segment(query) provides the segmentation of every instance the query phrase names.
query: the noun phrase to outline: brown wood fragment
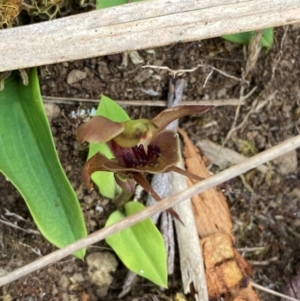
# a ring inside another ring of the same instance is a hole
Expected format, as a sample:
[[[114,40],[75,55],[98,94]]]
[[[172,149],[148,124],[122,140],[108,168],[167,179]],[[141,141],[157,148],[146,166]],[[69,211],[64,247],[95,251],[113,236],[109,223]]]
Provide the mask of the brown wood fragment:
[[[217,234],[210,235],[202,239],[201,240],[205,265],[207,282],[208,292],[211,299],[218,299],[223,295],[230,293],[232,295],[239,296],[239,291],[248,287],[249,282],[248,277],[253,271],[247,263],[233,247],[233,241],[230,235],[223,233],[215,233]]]
[[[208,293],[210,300],[220,300],[221,296],[223,300],[238,301],[259,301],[258,297],[254,291],[249,281],[249,276],[253,273],[252,269],[247,262],[234,247],[234,237],[231,232],[232,226],[229,209],[225,198],[221,191],[215,188],[212,188],[192,198],[193,209],[203,254]],[[185,144],[184,153],[187,170],[192,173],[203,178],[209,177],[210,175],[198,150],[182,129],[177,130],[183,138]],[[193,185],[192,181],[188,178],[188,184]]]
[[[192,200],[193,209],[196,221],[198,232],[201,238],[211,234],[222,232],[231,235],[232,224],[228,207],[225,197],[218,189],[213,188],[193,197]],[[188,171],[203,178],[208,178],[210,175],[206,168],[203,160],[199,154],[199,150],[188,137],[185,132],[179,129],[179,132],[182,136],[185,144],[184,153],[185,161]],[[188,179],[189,186],[193,185],[192,181]]]

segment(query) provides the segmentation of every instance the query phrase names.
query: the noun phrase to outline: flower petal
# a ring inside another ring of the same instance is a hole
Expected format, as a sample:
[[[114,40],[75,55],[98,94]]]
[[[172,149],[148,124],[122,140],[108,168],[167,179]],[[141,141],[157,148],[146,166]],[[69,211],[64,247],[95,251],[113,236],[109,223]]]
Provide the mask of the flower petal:
[[[124,131],[124,127],[123,123],[119,122],[115,122],[108,119],[102,116],[95,116],[85,123],[79,126],[76,133],[77,139],[81,144],[86,141],[90,143],[102,143],[106,142],[110,140]]]
[[[178,106],[167,109],[163,111],[151,120],[157,127],[156,131],[159,132],[165,128],[168,124],[177,119],[181,117],[198,113],[202,113],[208,111],[213,106],[208,106],[188,105],[180,105],[182,106]]]
[[[160,150],[161,153],[159,158],[157,160],[157,165],[151,163],[146,167],[150,168],[149,167],[153,168],[153,171],[158,172],[163,172],[169,170],[169,166],[170,167],[176,164],[180,159],[180,153],[179,137],[177,133],[172,131],[162,131],[157,134],[151,142],[152,144],[157,146]]]
[[[114,202],[117,208],[120,208],[124,206],[130,199],[134,194],[135,190],[136,182],[128,175],[120,173],[116,173],[114,174],[116,182],[119,186],[120,186],[122,190],[120,194],[114,199]]]
[[[152,196],[156,201],[161,201],[161,197],[155,192],[147,180],[142,174],[139,174],[135,173],[137,174],[132,174],[133,177],[138,184],[144,188],[146,192]],[[174,209],[170,208],[166,210],[166,211],[179,221],[181,222],[184,227],[184,224],[181,219],[177,212]]]
[[[93,189],[93,186],[91,180],[91,176],[94,172],[99,171],[110,171],[112,170],[108,170],[105,166],[105,163],[110,161],[111,160],[113,161],[114,159],[109,159],[100,153],[98,151],[98,153],[91,157],[85,164],[82,171],[82,179],[85,185],[88,190],[89,191]]]
[[[170,170],[174,172],[176,172],[189,178],[192,180],[201,181],[205,179],[187,171],[187,170],[179,168],[178,166],[174,165]]]

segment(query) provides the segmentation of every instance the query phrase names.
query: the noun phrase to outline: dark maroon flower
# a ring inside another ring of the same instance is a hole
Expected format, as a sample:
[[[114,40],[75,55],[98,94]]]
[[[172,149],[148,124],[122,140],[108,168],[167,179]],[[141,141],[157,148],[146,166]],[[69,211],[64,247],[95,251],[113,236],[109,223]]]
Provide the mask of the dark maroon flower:
[[[201,178],[177,167],[176,165],[180,159],[178,133],[164,129],[169,123],[178,118],[195,113],[201,113],[207,111],[211,107],[197,106],[180,106],[165,110],[150,121],[146,119],[131,120],[123,122],[114,122],[102,116],[93,117],[90,121],[79,126],[77,130],[77,139],[82,143],[85,141],[92,143],[107,143],[114,155],[114,159],[109,159],[100,153],[96,154],[87,161],[83,170],[83,180],[88,189],[92,189],[91,174],[97,171],[109,171],[114,173],[116,181],[121,188],[123,192],[117,199],[117,205],[120,206],[127,202],[134,192],[134,180],[138,183],[157,200],[161,199],[153,190],[150,185],[143,176],[144,173],[160,173],[164,172],[175,171],[197,180]]]

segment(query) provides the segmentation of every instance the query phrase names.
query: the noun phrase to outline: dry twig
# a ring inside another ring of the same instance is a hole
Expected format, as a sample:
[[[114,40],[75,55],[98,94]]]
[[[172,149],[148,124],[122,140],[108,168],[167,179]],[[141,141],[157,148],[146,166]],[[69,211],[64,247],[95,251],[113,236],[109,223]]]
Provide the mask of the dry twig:
[[[226,137],[222,145],[223,146],[225,145],[230,138],[233,132],[237,130],[240,126],[236,127],[236,125],[239,115],[241,106],[241,102],[240,102],[237,107],[236,110],[234,120],[231,126],[231,128]],[[248,94],[244,96],[244,88],[245,87],[241,86],[240,93],[240,100],[244,100],[248,98],[256,91],[257,87],[254,87]],[[252,112],[252,108],[248,113],[245,119],[249,117]],[[253,103],[253,107],[255,107],[258,101],[257,98]],[[242,123],[243,124],[244,120]]]
[[[268,293],[279,297],[284,298],[287,300],[296,301],[300,301],[299,299],[294,299],[296,298],[290,297],[288,296],[277,292],[270,289],[264,287],[257,284],[252,281],[251,280],[251,285],[256,288],[260,290]]]
[[[248,47],[248,58],[246,64],[244,75],[245,78],[250,78],[251,74],[250,75],[251,72],[254,68],[258,59],[261,49],[261,41],[263,34],[263,30],[259,30],[257,31],[256,31],[254,36],[250,41]]]
[[[216,186],[250,170],[281,155],[300,147],[300,136],[298,135],[283,142],[246,160],[246,161],[231,167],[207,179],[206,179],[183,191],[154,204],[137,213],[125,218],[119,222],[95,232],[87,237],[79,240],[63,248],[45,256],[10,273],[0,277],[0,286],[2,286],[27,275],[67,256],[82,248],[86,247],[104,239],[108,236],[152,216],[157,213],[165,210],[184,200],[202,192],[212,187]]]
[[[245,105],[245,99],[240,100],[236,98],[230,98],[228,99],[208,100],[204,100],[196,101],[198,100],[184,101],[183,104],[186,105],[193,105],[214,106],[237,106],[240,102],[240,105]],[[81,102],[82,103],[93,103],[98,104],[100,100],[98,99],[71,98],[55,97],[47,96],[43,96],[43,101],[46,103],[67,104],[72,105],[77,105]],[[148,106],[167,107],[167,101],[155,100],[113,100],[123,106]]]
[[[205,70],[210,70],[210,72],[207,77],[205,81],[203,86],[205,86],[209,77],[210,77],[214,70],[215,71],[227,77],[239,81],[245,84],[249,84],[249,82],[241,78],[238,78],[223,71],[210,65],[207,65],[202,62],[200,62],[197,66],[190,69],[181,69],[175,70],[177,69],[172,69],[166,66],[157,66],[148,64],[141,67],[143,68],[147,68],[163,70],[167,70],[172,77],[175,78],[176,76],[180,76],[186,73],[194,72],[195,71],[199,68],[203,68]]]
[[[287,31],[288,33],[289,26],[285,26],[284,31],[284,33],[281,40],[280,45],[280,49],[275,58],[274,63],[272,67],[272,73],[271,82],[272,82],[275,76],[275,71],[276,71],[279,64],[281,60],[283,53],[283,49],[285,40],[287,36]]]
[[[236,113],[235,118],[230,130],[227,135],[222,145],[223,146],[225,145],[230,138],[233,133],[234,132],[238,130],[244,126],[248,120],[249,116],[253,113],[257,113],[262,107],[262,106],[267,104],[270,100],[274,98],[277,92],[277,90],[276,90],[264,100],[261,106],[259,106],[259,100],[261,96],[258,96],[253,102],[250,109],[247,113],[245,117],[241,123],[237,126],[236,125],[239,113],[239,109],[236,110]]]

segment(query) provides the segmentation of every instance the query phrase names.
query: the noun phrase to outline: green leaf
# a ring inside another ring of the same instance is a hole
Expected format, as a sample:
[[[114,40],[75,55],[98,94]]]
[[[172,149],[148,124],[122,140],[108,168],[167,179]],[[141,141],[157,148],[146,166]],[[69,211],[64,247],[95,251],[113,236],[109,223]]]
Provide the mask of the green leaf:
[[[107,198],[114,199],[116,195],[120,193],[120,188],[115,182],[113,173],[110,172],[99,171],[92,174],[92,178],[93,182],[97,185],[101,194]],[[103,95],[101,98],[100,103],[96,112],[96,115],[103,116],[113,121],[120,122],[130,120],[130,119],[126,112],[115,102],[109,98]],[[111,159],[113,156],[109,148],[105,143],[97,144],[91,143],[90,145],[88,157],[89,158],[99,152]]]
[[[128,0],[97,0],[96,5],[96,9],[100,9],[107,8],[120,5],[129,3]],[[133,0],[130,2],[139,2],[144,0]]]
[[[234,34],[228,35],[223,35],[222,38],[231,42],[238,44],[245,44],[245,45],[249,44],[250,39],[254,36],[254,31],[250,31],[252,32],[246,32]]]
[[[265,48],[269,49],[273,46],[274,36],[274,29],[272,28],[267,28],[263,30],[263,34],[261,42],[263,47],[267,47]]]
[[[41,97],[36,69],[32,69],[29,75],[29,86],[24,86],[20,77],[14,72],[5,82],[5,89],[0,92],[0,170],[12,183],[18,190],[23,197],[38,228],[48,241],[60,248],[86,236],[86,229],[81,209],[77,197],[64,172],[59,161],[45,112]],[[78,258],[83,258],[85,254],[85,248],[75,253]]]
[[[248,45],[251,39],[254,36],[255,32],[253,31],[249,31],[251,32],[246,32],[229,35],[223,35],[222,38],[231,42],[239,44],[243,44]],[[273,44],[273,28],[267,28],[263,30],[263,36],[262,34],[261,44],[262,46],[267,48],[271,48]]]
[[[108,97],[104,95],[102,95],[99,106],[96,112],[96,116],[97,115],[103,116],[113,121],[118,122],[122,122],[126,121],[130,119],[128,115],[125,110],[114,101]]]
[[[106,238],[106,242],[111,246],[123,262],[130,270],[160,286],[167,287],[167,265],[166,252],[163,238],[151,219],[147,219],[130,227],[116,233]],[[137,202],[127,202],[124,207],[125,212],[117,211],[113,212],[106,223],[106,227],[121,220],[125,217],[142,210],[146,207]]]

